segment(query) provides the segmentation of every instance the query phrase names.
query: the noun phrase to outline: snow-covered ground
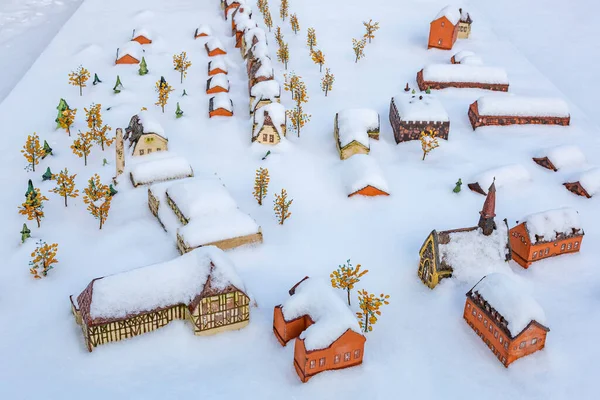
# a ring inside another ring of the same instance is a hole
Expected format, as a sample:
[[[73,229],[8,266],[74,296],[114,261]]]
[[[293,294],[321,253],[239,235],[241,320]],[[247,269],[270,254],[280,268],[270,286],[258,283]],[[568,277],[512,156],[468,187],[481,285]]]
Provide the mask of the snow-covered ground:
[[[551,172],[530,161],[543,148],[568,144],[580,145],[588,161],[581,171],[600,163],[598,132],[573,97],[566,98],[571,111],[571,127],[525,126],[479,128],[473,133],[467,117],[468,105],[487,92],[467,89],[436,91],[451,119],[450,136],[422,162],[419,141],[395,145],[388,117],[390,97],[401,92],[407,81],[414,88],[416,73],[427,64],[446,63],[457,50],[472,50],[488,64],[507,69],[513,94],[563,97],[565,81],[542,73],[497,26],[497,15],[490,19],[473,8],[473,39],[458,41],[453,51],[426,50],[429,22],[445,4],[445,0],[372,1],[367,4],[340,1],[290,0],[290,11],[297,13],[303,31],[295,37],[287,21],[281,26],[291,53],[290,67],[306,81],[310,98],[305,108],[313,116],[298,139],[293,134],[264,161],[260,160],[269,148],[251,144],[246,72],[217,0],[139,1],[85,0],[0,106],[0,120],[3,124],[0,253],[5,257],[0,273],[0,398],[169,398],[199,395],[206,399],[234,396],[271,399],[292,398],[463,398],[475,395],[491,399],[520,398],[541,399],[594,398],[600,348],[592,336],[600,326],[597,265],[600,218],[597,200],[573,196],[561,184],[577,170]],[[80,329],[70,313],[69,294],[79,294],[92,278],[172,259],[178,255],[175,244],[148,210],[146,187],[135,189],[122,178],[107,222],[100,232],[80,197],[70,201],[67,209],[40,176],[49,165],[55,173],[68,166],[81,191],[92,174],[99,173],[106,184],[114,174],[114,146],[103,152],[94,147],[87,166],[69,150],[72,141],[63,130],[55,131],[56,106],[61,96],[79,110],[73,131],[85,129],[83,108],[101,102],[105,123],[122,129],[143,106],[156,114],[169,137],[169,149],[187,158],[197,174],[216,172],[243,211],[249,213],[263,229],[264,244],[228,252],[256,303],[248,328],[211,337],[196,337],[180,322],[131,340],[105,345],[87,354]],[[448,279],[431,291],[417,277],[418,250],[429,231],[475,226],[484,198],[466,189],[458,195],[451,192],[458,177],[466,184],[482,172],[511,164],[524,165],[532,180],[497,189],[497,221],[507,217],[510,226],[533,212],[569,206],[578,209],[586,235],[580,253],[538,262],[525,271],[512,261],[508,267],[543,307],[550,330],[546,349],[504,368],[462,319],[465,294],[475,283]],[[282,348],[272,334],[272,307],[285,301],[289,287],[307,275],[325,277],[348,258],[370,270],[357,287],[392,295],[372,333],[368,333],[363,366],[318,375],[306,384],[301,384],[293,368],[293,345]],[[333,140],[333,120],[337,111],[354,107],[375,109],[381,116],[380,141],[371,140],[371,150],[389,183],[391,197],[347,199],[341,176],[343,169]],[[208,59],[201,39],[192,39],[198,25],[207,23],[227,48],[234,118],[207,119],[209,95],[204,94]],[[29,222],[33,238],[21,246],[18,233],[24,220],[16,211],[23,200],[28,178],[49,197],[41,229]],[[115,49],[127,42],[134,27],[152,29],[155,41],[144,48],[150,74],[139,77],[136,66],[114,65]],[[28,258],[38,238],[59,244],[59,263],[46,279],[34,281],[28,271]],[[319,90],[319,67],[311,62],[304,38],[308,27],[316,28],[318,44],[337,80],[328,98]],[[19,150],[34,130],[54,148],[54,155],[42,161],[35,173],[24,171],[25,162]],[[366,58],[355,65],[350,40],[363,34],[362,20],[372,18],[382,26],[372,44],[367,45]],[[82,98],[67,82],[67,74],[81,63],[104,82],[84,89]],[[294,200],[291,219],[279,227],[271,209],[272,195],[283,187]],[[265,205],[260,208],[251,196],[254,172],[260,166],[270,169],[270,193]],[[162,74],[175,89],[163,115],[155,105],[154,84]],[[186,49],[193,64],[183,85],[172,65],[172,55]],[[111,91],[118,73],[125,89],[118,95]],[[276,26],[280,24],[277,1],[269,1]],[[533,5],[519,4],[523,14],[537,12]],[[182,119],[175,119],[176,101],[186,113]],[[275,62],[277,79],[282,80],[282,64]],[[281,97],[287,107],[293,105],[288,92]],[[275,41],[270,33],[271,56],[275,57]],[[253,17],[263,23],[256,8]],[[522,26],[534,34],[536,27]],[[494,10],[486,4],[487,16]]]

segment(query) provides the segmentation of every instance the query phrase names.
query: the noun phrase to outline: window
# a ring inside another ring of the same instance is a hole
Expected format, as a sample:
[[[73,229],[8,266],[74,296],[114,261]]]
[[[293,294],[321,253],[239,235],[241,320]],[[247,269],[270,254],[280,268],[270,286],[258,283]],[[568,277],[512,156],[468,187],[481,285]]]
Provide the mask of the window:
[[[274,135],[270,134],[272,135],[269,135],[269,142],[272,143],[274,142]]]
[[[442,39],[439,39],[438,41],[438,45],[441,45],[442,43]]]
[[[351,353],[350,352],[346,352],[344,355],[344,360],[345,362],[350,361],[351,357]]]
[[[571,250],[572,249],[572,245],[570,242],[567,247],[567,250]]]
[[[267,142],[268,140],[268,136],[267,134],[263,134],[263,141]]]
[[[526,342],[524,341],[522,341],[519,346],[519,349],[523,349],[526,345]]]
[[[140,155],[144,155],[144,150],[142,149],[140,149],[139,153]]]
[[[509,343],[508,340],[504,342],[504,348],[508,350]]]
[[[544,254],[547,255],[548,255],[549,251],[549,248],[546,248]]]
[[[489,327],[489,331],[492,332],[493,331],[493,327],[490,323]]]
[[[226,299],[226,305],[227,309],[231,309],[234,308],[234,298],[232,297],[230,297]]]
[[[162,149],[161,148],[157,148],[156,151],[162,151]]]
[[[532,257],[534,259],[538,258],[537,257],[537,251],[534,251]]]
[[[502,345],[503,341],[503,337],[501,336],[499,336],[499,341]]]
[[[214,300],[210,302],[211,306],[211,312],[217,312],[219,309],[219,302],[218,300]]]
[[[354,353],[354,359],[356,359],[360,358],[360,350],[358,349],[359,350],[355,350]]]
[[[221,325],[223,323],[224,319],[224,317],[223,312],[218,312],[217,314],[216,312],[214,319],[215,317],[215,322],[217,325]]]
[[[316,365],[316,364],[315,360],[311,360],[310,363],[310,367],[309,367],[310,369],[314,369]]]
[[[445,26],[445,22],[443,20],[441,23],[441,27],[444,27]]]
[[[474,316],[476,316],[477,313],[475,309],[473,309],[472,314]]]
[[[324,367],[325,366],[326,358],[320,358],[319,362],[319,366],[322,367]]]
[[[488,323],[487,319],[484,319],[484,326],[487,327],[488,325]]]
[[[481,321],[482,319],[482,315],[480,312],[478,315],[478,320]]]
[[[471,308],[471,307],[470,303],[467,303],[467,308]]]
[[[152,150],[150,147],[147,152],[149,155],[152,151]]]
[[[561,251],[564,251],[566,246],[565,246],[564,242],[561,246]]]
[[[574,247],[577,248],[579,244],[578,240],[577,242],[576,240]]]
[[[334,364],[338,364],[340,362],[341,356],[342,355],[336,354],[334,357]]]
[[[494,337],[497,338],[498,338],[498,331],[494,331]]]
[[[533,338],[531,341],[531,345],[535,345],[536,344],[538,340],[537,338]]]
[[[505,363],[506,361],[505,357],[502,357],[502,363]]]

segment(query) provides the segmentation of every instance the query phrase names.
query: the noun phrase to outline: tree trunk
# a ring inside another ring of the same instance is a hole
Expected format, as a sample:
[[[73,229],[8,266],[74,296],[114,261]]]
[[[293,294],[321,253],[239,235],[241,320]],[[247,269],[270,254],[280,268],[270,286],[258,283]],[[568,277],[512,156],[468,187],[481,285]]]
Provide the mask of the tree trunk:
[[[351,303],[350,294],[350,290],[351,289],[347,288],[347,296],[348,304],[350,307]]]
[[[328,92],[329,88],[327,84],[325,91],[325,96],[327,97]]]
[[[164,113],[164,105],[161,105],[162,113]]]
[[[84,156],[84,166],[87,166],[87,152],[85,151],[83,152]]]
[[[182,85],[183,81],[183,69],[181,72],[181,77],[180,82]]]
[[[71,136],[70,127],[71,126],[67,126],[67,132],[69,136]]]
[[[322,63],[318,64],[320,65],[320,72],[322,72],[322,68],[323,64]]]
[[[103,225],[103,218],[104,217],[100,216],[100,225],[99,229],[101,230]]]
[[[38,228],[40,228],[40,219],[38,215],[36,213],[36,219]]]
[[[104,150],[104,139],[101,139],[101,148],[103,152]]]
[[[64,198],[65,207],[67,207],[67,193],[66,195],[65,193]]]
[[[33,172],[35,172],[35,166],[36,162],[35,164],[36,159],[35,156],[35,152],[32,156],[32,164]]]
[[[80,96],[82,96],[82,86],[80,83],[79,87],[80,91]]]
[[[424,151],[422,161],[424,161],[427,154],[428,153]]]
[[[301,130],[300,124],[300,120],[298,120],[297,123],[297,135],[299,139],[300,136],[300,128]]]
[[[368,331],[368,314],[369,313],[365,312],[365,324],[364,322],[365,328],[364,332],[367,333]]]

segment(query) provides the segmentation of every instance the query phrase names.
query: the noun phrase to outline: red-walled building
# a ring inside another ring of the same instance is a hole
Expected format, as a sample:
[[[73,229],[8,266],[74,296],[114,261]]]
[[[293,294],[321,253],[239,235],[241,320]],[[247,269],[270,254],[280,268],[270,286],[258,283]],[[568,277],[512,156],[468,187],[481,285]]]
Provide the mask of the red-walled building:
[[[461,14],[458,8],[451,6],[447,6],[441,10],[436,17],[430,24],[430,31],[428,44],[428,48],[437,48],[445,50],[451,50],[458,36]]]

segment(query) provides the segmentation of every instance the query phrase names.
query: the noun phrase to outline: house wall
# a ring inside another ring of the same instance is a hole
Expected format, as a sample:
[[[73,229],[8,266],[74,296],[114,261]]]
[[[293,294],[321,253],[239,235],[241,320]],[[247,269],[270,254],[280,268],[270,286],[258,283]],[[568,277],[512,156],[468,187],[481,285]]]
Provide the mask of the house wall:
[[[224,55],[228,54],[223,50],[219,48],[215,49],[214,48],[211,52],[205,44],[205,48],[209,57],[212,57],[220,55]]]
[[[178,249],[182,255],[191,251],[196,248],[210,245],[215,246],[223,250],[229,250],[244,245],[263,242],[263,237],[262,233],[259,227],[259,232],[253,234],[242,236],[232,238],[214,242],[208,243],[193,247],[188,245],[184,238],[177,234],[177,243]]]
[[[457,38],[460,39],[465,39],[469,38],[471,31],[471,24],[464,22],[459,22],[458,25],[458,33]]]
[[[141,156],[153,153],[159,151],[168,151],[168,141],[156,134],[151,133],[142,135],[136,144],[132,153],[134,157],[135,156]]]
[[[450,21],[445,17],[442,17],[430,23],[430,31],[428,44],[428,48],[433,48],[431,47],[447,50],[451,50],[458,36],[458,26],[452,25]]]
[[[139,60],[128,54],[126,54],[121,57],[120,57],[116,60],[115,64],[139,64]]]
[[[265,105],[270,104],[273,102],[271,99],[262,99],[257,102],[255,107],[253,110],[253,106],[256,101],[256,97],[254,96],[250,96],[250,115],[251,115],[259,109]],[[280,103],[280,96],[278,96],[274,98],[275,102]]]
[[[166,199],[167,203],[182,225],[187,225],[189,222],[189,218],[186,217],[181,211],[177,205],[170,197],[167,192],[166,196]]]
[[[396,143],[412,140],[419,140],[422,131],[432,129],[437,130],[439,138],[447,140],[449,135],[449,129],[450,125],[449,121],[441,122],[443,121],[405,121],[401,120],[396,107],[392,99],[390,103],[390,108],[389,117]]]
[[[508,358],[506,365],[507,366],[518,359],[531,354],[545,347],[547,331],[541,328],[536,323],[531,323],[526,329],[510,342]]]
[[[369,154],[369,149],[363,145],[355,141],[353,141],[340,150],[340,160],[344,160],[354,155],[359,154]]]
[[[570,117],[529,117],[507,116],[491,116],[479,115],[477,101],[470,105],[468,113],[469,119],[474,130],[478,127],[483,126],[491,126],[521,124],[532,124],[568,126],[570,123]]]
[[[279,134],[275,128],[271,125],[263,125],[263,126],[258,134],[255,138],[255,141],[263,144],[274,145],[278,144],[280,142],[280,138]],[[285,125],[281,125],[282,132],[285,132]],[[256,128],[256,123],[255,126]]]
[[[431,289],[435,288],[441,279],[438,270],[437,261],[439,257],[436,253],[437,249],[435,245],[435,230],[429,234],[429,235],[422,246],[419,253],[420,258],[419,262],[418,275],[422,282]]]
[[[284,346],[291,340],[298,337],[306,328],[313,324],[313,322],[309,316],[305,315],[289,321],[286,321],[283,315],[282,305],[274,306],[273,326],[273,330],[276,337],[282,346]]]
[[[467,297],[463,314],[463,318],[494,354],[499,361],[506,367],[509,363],[509,350],[512,344],[512,339],[499,324],[496,319],[489,315],[487,311],[469,297]]]
[[[528,268],[534,262],[543,259],[564,254],[579,252],[582,243],[583,235],[574,235],[561,239],[550,242],[544,242],[536,244],[531,243],[524,223],[523,222],[510,230],[510,241],[513,252],[517,254],[512,259],[523,267]]]
[[[427,90],[428,88],[438,90],[451,87],[460,88],[476,88],[497,91],[508,92],[509,84],[495,84],[476,82],[448,82],[426,81],[423,78],[423,70],[420,70],[417,74],[417,83],[420,90],[423,91]]]
[[[211,110],[209,112],[209,117],[211,118],[217,116],[229,117],[233,116],[233,112],[226,110],[222,108],[217,108],[219,109]]]
[[[159,200],[153,195],[150,189],[148,189],[148,205],[150,210],[154,216],[158,218],[158,211],[160,204]]]
[[[368,185],[368,186],[348,195],[348,197],[351,197],[357,195],[368,196],[372,197],[373,196],[377,196],[384,195],[382,196],[387,196],[390,194],[383,191],[372,186]]]
[[[223,70],[220,68],[218,68],[210,69],[210,64],[209,67],[208,75],[211,76],[212,76],[220,74],[228,74],[228,72]]]
[[[218,333],[229,330],[235,330],[245,327],[249,322],[249,305],[250,301],[247,295],[240,291],[233,291],[233,292],[218,294],[203,298],[190,314],[190,318],[195,327],[194,332],[197,335],[209,335]]]
[[[217,86],[210,88],[208,87],[208,83],[207,86],[206,93],[209,94],[223,93],[227,93],[229,92],[228,88],[225,88],[221,86]]]
[[[234,12],[240,5],[239,3],[232,3],[228,6],[225,6],[224,9],[224,16],[227,21],[227,19],[230,13]]]

